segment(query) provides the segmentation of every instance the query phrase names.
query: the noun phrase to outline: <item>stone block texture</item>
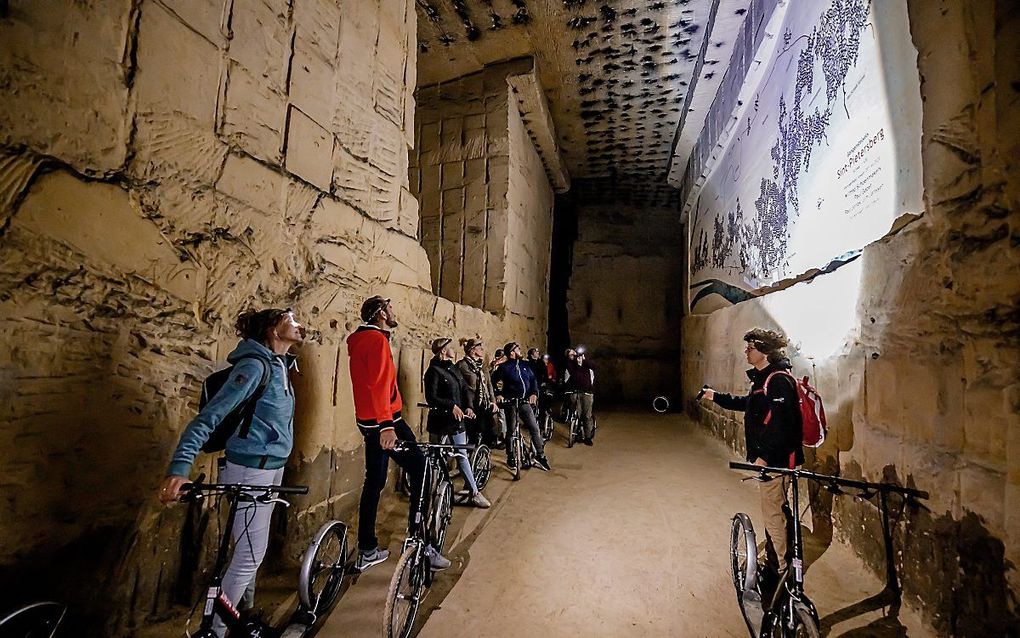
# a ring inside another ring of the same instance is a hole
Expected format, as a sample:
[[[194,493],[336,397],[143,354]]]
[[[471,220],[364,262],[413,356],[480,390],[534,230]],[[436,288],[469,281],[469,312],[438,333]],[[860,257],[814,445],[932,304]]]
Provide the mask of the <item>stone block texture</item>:
[[[683,240],[675,225],[676,209],[653,208],[627,201],[585,196],[584,180],[574,180],[578,191],[559,198],[557,205],[564,215],[577,215],[577,235],[572,251],[572,263],[567,300],[571,344],[586,346],[597,377],[597,400],[602,404],[635,404],[647,408],[656,395],[672,395],[676,384],[682,309],[678,298],[681,282],[682,265],[677,259]]]
[[[1002,36],[1020,27],[1018,11],[1002,3],[908,1],[912,37],[917,50],[924,110],[921,146],[926,205],[922,219],[866,247],[860,260],[805,284],[684,321],[682,396],[692,397],[704,381],[729,392],[746,389],[740,336],[757,324],[790,333],[795,374],[810,374],[824,398],[831,432],[808,465],[854,477],[894,480],[932,493],[924,509],[906,508],[894,532],[896,562],[907,601],[918,605],[941,636],[1014,635],[1020,623],[1017,601],[1020,590],[1020,391],[1018,387],[1020,278],[1017,149],[1020,129],[1014,81],[1020,72],[1017,39]],[[851,544],[880,575],[885,572],[879,511],[872,502],[844,498],[832,505],[838,538]],[[740,449],[744,443],[739,414],[688,404],[712,430]]]
[[[415,144],[416,10],[411,0],[117,0],[97,3],[4,3],[0,27],[0,372],[0,464],[4,470],[0,525],[0,578],[5,596],[16,582],[19,598],[59,598],[77,611],[82,635],[129,636],[145,625],[180,612],[202,580],[201,539],[216,530],[207,509],[160,508],[152,497],[181,430],[195,413],[201,380],[221,363],[236,341],[231,325],[236,312],[255,306],[292,307],[311,333],[301,350],[295,447],[286,481],[312,487],[289,511],[283,559],[292,559],[324,517],[352,520],[363,471],[343,339],[358,325],[357,309],[368,294],[392,296],[402,322],[393,344],[406,400],[417,401],[427,342],[436,336],[479,336],[491,343],[515,339],[537,341],[544,333],[542,268],[498,244],[493,256],[514,264],[517,292],[504,303],[503,278],[493,282],[504,315],[485,312],[483,288],[452,302],[432,294],[430,253],[419,241],[419,204],[408,178],[408,151]],[[491,201],[506,227],[511,149],[505,91],[449,132],[437,128],[430,152],[449,139],[475,150],[458,152],[459,174],[445,187],[458,204],[459,232],[483,236],[478,264],[486,265]],[[502,190],[490,186],[486,157],[501,160]],[[424,198],[423,209],[437,212],[446,190]],[[202,456],[196,469],[213,473],[214,459]],[[490,123],[504,131],[499,141],[485,137]],[[513,209],[522,219],[533,213],[524,200]],[[519,174],[533,176],[525,156]]]
[[[420,203],[420,239],[430,259],[433,291],[453,301],[499,313],[509,312],[544,321],[551,245],[553,193],[544,164],[508,84],[508,74],[520,71],[520,65],[499,65],[452,81],[419,89],[416,96],[419,105],[415,150],[410,159],[410,184]]]

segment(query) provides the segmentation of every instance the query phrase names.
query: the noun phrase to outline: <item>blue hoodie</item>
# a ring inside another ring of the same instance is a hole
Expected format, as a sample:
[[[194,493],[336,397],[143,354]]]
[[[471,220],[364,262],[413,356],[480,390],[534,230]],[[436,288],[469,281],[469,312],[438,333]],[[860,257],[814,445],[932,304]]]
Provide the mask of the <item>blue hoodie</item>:
[[[295,361],[293,355],[277,355],[260,342],[245,338],[227,358],[234,366],[227,380],[222,387],[185,429],[167,471],[167,475],[188,476],[195,458],[211,434],[222,419],[255,392],[268,365],[270,375],[264,391],[256,406],[252,423],[247,438],[240,438],[237,431],[226,443],[226,458],[236,464],[253,468],[276,469],[284,466],[293,446],[293,420],[295,405],[294,393],[289,378],[289,370]]]

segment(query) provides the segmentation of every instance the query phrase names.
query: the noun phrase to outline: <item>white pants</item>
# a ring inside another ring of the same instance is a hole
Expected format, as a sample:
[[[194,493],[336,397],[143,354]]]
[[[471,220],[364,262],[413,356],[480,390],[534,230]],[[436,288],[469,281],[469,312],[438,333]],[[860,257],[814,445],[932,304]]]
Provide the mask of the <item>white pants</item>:
[[[223,592],[236,608],[243,597],[250,607],[254,596],[256,574],[267,551],[271,518],[275,504],[242,502],[238,504],[232,531],[234,549],[222,583]],[[219,477],[219,482],[255,485],[281,485],[284,469],[261,469],[244,467],[227,461]],[[214,631],[222,638],[226,631],[225,624],[217,617],[214,623]]]

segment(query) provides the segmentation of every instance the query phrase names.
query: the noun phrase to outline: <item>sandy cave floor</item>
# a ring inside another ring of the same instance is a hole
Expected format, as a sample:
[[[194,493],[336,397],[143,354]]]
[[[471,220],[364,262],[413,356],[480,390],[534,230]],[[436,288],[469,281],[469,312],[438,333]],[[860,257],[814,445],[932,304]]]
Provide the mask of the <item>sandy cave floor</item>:
[[[602,414],[596,446],[566,449],[562,425],[546,448],[554,472],[527,471],[520,482],[512,484],[498,452],[494,477],[485,491],[495,505],[488,511],[456,507],[447,548],[454,567],[438,577],[420,612],[417,635],[423,638],[462,636],[747,636],[730,581],[728,562],[729,525],[733,512],[744,511],[759,520],[756,487],[726,467],[733,453],[680,415]],[[822,617],[823,636],[931,636],[911,609],[902,607],[897,618],[883,617],[887,607],[868,611],[865,601],[882,590],[882,585],[845,546],[835,543],[812,552],[820,555],[807,572],[807,588]],[[385,593],[400,549],[400,536],[389,537],[390,560],[357,577],[316,635],[320,638],[380,636]],[[404,502],[390,496],[380,517],[387,529],[398,529]]]
[[[420,638],[492,637],[712,637],[748,637],[730,579],[728,549],[731,516],[739,510],[750,514],[760,535],[757,486],[726,467],[735,454],[681,415],[602,413],[597,445],[566,448],[564,427],[559,425],[546,450],[554,471],[527,470],[520,482],[512,483],[501,452],[494,452],[494,474],[485,492],[494,505],[489,511],[456,506],[445,553],[454,565],[439,576],[422,605],[415,631]],[[868,601],[884,586],[847,547],[839,543],[821,544],[806,527],[807,591],[820,612],[823,636],[887,638],[932,636],[915,612],[904,604],[895,617]],[[407,501],[395,495],[390,484],[384,494],[379,517],[380,541],[391,550],[390,560],[348,580],[338,604],[307,638],[364,638],[381,636],[385,596],[402,543]],[[256,603],[279,628],[296,606],[293,574],[262,574]],[[177,618],[140,630],[139,638],[181,636],[182,620]],[[349,543],[356,544],[355,529],[350,530]],[[802,520],[810,526],[811,511]]]

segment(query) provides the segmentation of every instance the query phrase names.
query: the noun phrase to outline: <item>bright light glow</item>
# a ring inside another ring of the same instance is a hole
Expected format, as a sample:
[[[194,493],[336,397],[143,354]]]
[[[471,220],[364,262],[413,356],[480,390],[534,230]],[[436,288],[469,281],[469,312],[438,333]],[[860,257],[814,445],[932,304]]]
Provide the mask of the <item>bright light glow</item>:
[[[859,258],[834,272],[817,278],[809,283],[799,283],[785,290],[767,295],[760,300],[762,305],[796,346],[800,356],[817,362],[840,353],[849,336],[860,325],[856,307],[859,299],[863,259]]]

